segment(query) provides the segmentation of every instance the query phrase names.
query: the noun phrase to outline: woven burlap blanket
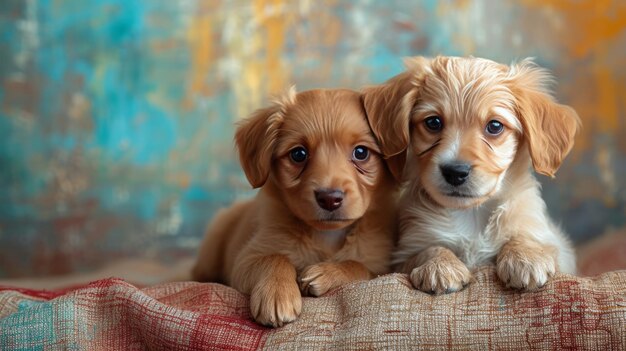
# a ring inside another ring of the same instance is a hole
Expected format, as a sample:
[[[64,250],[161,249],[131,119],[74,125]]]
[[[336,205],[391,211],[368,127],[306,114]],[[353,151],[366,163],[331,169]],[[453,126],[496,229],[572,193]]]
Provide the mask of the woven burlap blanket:
[[[49,292],[0,287],[0,350],[24,349],[130,350],[141,349],[174,350],[224,349],[241,350],[265,349],[272,350],[342,349],[357,350],[386,349],[495,350],[544,350],[565,349],[626,350],[626,271],[617,271],[590,278],[558,275],[539,291],[524,293],[505,288],[498,280],[491,266],[475,271],[475,280],[461,292],[434,297],[411,288],[405,275],[391,274],[365,282],[352,283],[318,298],[305,298],[301,316],[297,321],[275,330],[254,324],[249,315],[247,297],[224,285],[182,282],[139,288],[119,279],[107,279],[69,290]]]

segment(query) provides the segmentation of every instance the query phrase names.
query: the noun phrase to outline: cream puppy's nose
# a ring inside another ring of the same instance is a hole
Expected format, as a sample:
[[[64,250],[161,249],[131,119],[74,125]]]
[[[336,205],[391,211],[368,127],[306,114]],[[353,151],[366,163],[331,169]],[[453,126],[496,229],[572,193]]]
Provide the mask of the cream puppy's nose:
[[[466,181],[470,174],[472,166],[468,164],[461,162],[456,162],[440,165],[440,169],[443,176],[447,183],[451,185],[456,186],[462,185]]]

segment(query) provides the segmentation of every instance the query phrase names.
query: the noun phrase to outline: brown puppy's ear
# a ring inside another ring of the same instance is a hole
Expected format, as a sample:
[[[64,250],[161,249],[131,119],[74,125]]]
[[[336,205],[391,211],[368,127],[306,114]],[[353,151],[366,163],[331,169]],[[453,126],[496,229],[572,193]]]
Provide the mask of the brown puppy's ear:
[[[382,84],[365,88],[362,93],[364,106],[370,126],[379,143],[390,170],[397,180],[401,180],[406,158],[405,152],[409,144],[409,120],[412,108],[417,98],[419,77],[423,74],[430,61],[422,56],[405,60],[406,71],[394,77]]]
[[[407,158],[406,152],[402,152],[392,156],[385,156],[385,162],[387,167],[393,176],[398,182],[402,182],[404,180],[403,175],[406,162],[406,156]]]
[[[511,89],[516,99],[518,117],[522,124],[524,137],[527,141],[534,169],[538,173],[553,177],[564,159],[573,147],[574,139],[581,123],[577,114],[571,107],[556,103],[551,95],[546,92],[545,86],[553,81],[546,69],[538,68],[531,60],[527,59],[518,64],[511,67],[512,83]]]
[[[363,101],[365,109],[370,126],[380,145],[385,156],[392,156],[401,153],[408,147],[409,141],[409,118],[412,107],[415,100],[415,87],[412,82],[411,78],[413,76],[411,72],[404,72],[379,85],[368,87],[363,90]]]
[[[257,110],[249,117],[241,122],[238,127],[235,134],[235,139],[239,152],[240,162],[247,178],[253,188],[257,188],[263,185],[266,181],[269,175],[275,143],[278,135],[278,130],[284,118],[284,111],[287,105],[295,102],[295,88],[292,87],[288,93],[269,107]]]

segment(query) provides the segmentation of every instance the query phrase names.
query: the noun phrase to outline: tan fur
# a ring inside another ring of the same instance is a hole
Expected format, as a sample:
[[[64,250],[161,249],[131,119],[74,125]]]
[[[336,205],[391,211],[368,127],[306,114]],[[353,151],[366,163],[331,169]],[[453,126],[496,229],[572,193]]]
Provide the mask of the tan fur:
[[[552,97],[544,92],[537,86],[540,81],[548,78],[541,76],[546,74],[522,69],[515,77],[511,89],[517,100],[517,113],[522,116],[521,121],[535,171],[542,174],[553,177],[565,157],[573,147],[575,134],[580,126],[580,121],[576,113],[571,107],[555,103]]]
[[[580,122],[574,110],[567,106],[556,104],[545,86],[552,80],[548,73],[528,60],[509,66],[478,58],[439,57],[432,59],[417,57],[406,61],[407,71],[381,85],[364,89],[364,103],[374,131],[386,156],[398,157],[402,152],[406,156],[403,177],[408,183],[401,199],[399,244],[393,260],[399,269],[411,274],[411,280],[418,289],[439,292],[454,290],[467,282],[467,269],[461,269],[460,264],[470,268],[487,263],[496,263],[499,277],[510,286],[532,290],[542,285],[558,270],[570,273],[576,271],[572,245],[547,215],[539,184],[529,170],[531,163],[538,173],[553,176],[572,147]],[[440,167],[451,162],[461,162],[472,167],[467,182],[460,185],[452,185],[444,179]],[[425,120],[438,115],[443,122],[443,128],[437,132],[427,129]],[[489,134],[485,128],[492,119],[504,124],[504,131],[498,135]]]
[[[251,296],[251,312],[255,320],[262,324],[277,327],[294,320],[301,312],[301,294],[317,296],[350,281],[366,279],[389,272],[389,263],[395,229],[394,212],[394,191],[396,184],[384,162],[375,139],[370,131],[359,93],[346,90],[316,90],[296,94],[294,90],[272,106],[256,112],[239,126],[236,135],[242,166],[251,184],[261,189],[254,199],[237,204],[217,214],[203,241],[193,275],[198,280],[222,281]],[[342,207],[330,213],[321,209],[314,196],[314,191],[323,188],[338,188],[346,192]],[[288,153],[297,146],[307,147],[310,157],[303,165],[293,162]],[[352,158],[352,150],[359,145],[366,146],[370,151],[369,160],[357,162]]]

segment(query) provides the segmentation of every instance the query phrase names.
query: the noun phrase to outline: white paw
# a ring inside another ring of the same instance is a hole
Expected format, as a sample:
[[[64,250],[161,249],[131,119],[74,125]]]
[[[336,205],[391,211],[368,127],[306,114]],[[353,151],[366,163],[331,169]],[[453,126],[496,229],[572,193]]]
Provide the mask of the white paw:
[[[410,281],[415,288],[421,291],[429,293],[439,294],[455,292],[460,290],[469,283],[471,276],[470,272],[465,265],[458,259],[454,260],[435,258],[428,261],[422,265],[413,269],[410,275]]]
[[[519,289],[523,289],[531,291],[540,288],[545,285],[549,278],[553,276],[556,272],[556,263],[552,255],[526,250],[517,251],[511,249],[504,252],[499,255],[497,261],[497,272],[499,279],[509,287]]]

